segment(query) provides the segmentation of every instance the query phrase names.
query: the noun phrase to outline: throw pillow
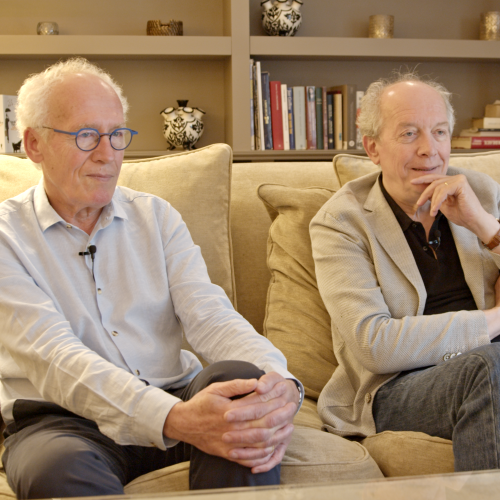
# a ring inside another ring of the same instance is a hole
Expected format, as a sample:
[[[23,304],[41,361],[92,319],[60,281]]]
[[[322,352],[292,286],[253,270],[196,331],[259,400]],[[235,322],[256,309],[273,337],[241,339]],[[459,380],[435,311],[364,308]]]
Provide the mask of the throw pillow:
[[[154,194],[170,202],[174,208],[180,212],[190,232],[194,242],[200,246],[212,282],[222,287],[236,308],[236,300],[230,229],[230,206],[232,151],[227,144],[215,144],[197,150],[142,160],[124,161],[118,183],[135,190]]]
[[[316,400],[337,365],[333,351],[330,317],[325,307],[318,291],[309,233],[309,224],[312,218],[326,201],[331,197],[334,191],[324,188],[295,188],[274,184],[264,184],[258,187],[258,195],[264,203],[273,222],[269,231],[268,244],[268,266],[272,276],[268,291],[264,329],[264,334],[288,359],[288,370],[303,382],[306,396]]]

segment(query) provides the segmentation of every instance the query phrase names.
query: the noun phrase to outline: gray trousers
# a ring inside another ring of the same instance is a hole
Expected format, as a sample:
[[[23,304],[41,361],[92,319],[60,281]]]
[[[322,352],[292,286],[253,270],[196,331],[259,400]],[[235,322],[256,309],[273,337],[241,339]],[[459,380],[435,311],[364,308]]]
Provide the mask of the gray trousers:
[[[394,379],[380,388],[374,400],[373,411],[377,433],[387,430],[398,431],[417,431],[452,440],[456,471],[499,469],[500,462],[500,344],[492,343],[475,349],[435,366],[401,373]]]
[[[199,489],[280,484],[280,465],[266,473],[252,474],[249,468],[203,452],[192,446],[182,442],[164,451],[153,447],[121,446],[100,433],[94,422],[78,416],[54,404],[20,401],[17,410],[14,408],[15,422],[7,427],[3,461],[9,484],[19,498],[57,498],[75,496],[115,495],[124,493],[124,485],[143,474],[184,461],[190,460],[189,480],[191,489]],[[171,393],[184,400],[188,400],[211,383],[237,379],[259,378],[265,373],[250,363],[236,361],[225,361],[211,365],[198,374],[188,386]]]

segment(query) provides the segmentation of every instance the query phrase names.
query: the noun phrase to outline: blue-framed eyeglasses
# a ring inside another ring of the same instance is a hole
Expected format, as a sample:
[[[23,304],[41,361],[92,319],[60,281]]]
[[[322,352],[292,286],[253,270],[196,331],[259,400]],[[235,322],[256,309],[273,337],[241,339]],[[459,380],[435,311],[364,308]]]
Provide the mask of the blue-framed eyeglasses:
[[[134,135],[138,135],[138,132],[127,128],[119,128],[109,133],[101,133],[97,130],[93,128],[83,128],[75,132],[70,132],[44,126],[43,128],[50,129],[56,132],[74,136],[77,147],[83,151],[91,151],[98,147],[102,136],[109,136],[110,144],[113,149],[118,150],[125,150],[130,144]]]

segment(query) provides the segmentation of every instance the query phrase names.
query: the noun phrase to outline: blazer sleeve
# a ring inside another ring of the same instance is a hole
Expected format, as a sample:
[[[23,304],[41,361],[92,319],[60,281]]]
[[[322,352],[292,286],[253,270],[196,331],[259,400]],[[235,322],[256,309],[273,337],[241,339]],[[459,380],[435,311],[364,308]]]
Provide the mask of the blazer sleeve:
[[[333,345],[340,350],[346,345],[351,353],[363,367],[373,373],[386,374],[439,364],[451,354],[462,353],[489,342],[485,314],[481,311],[462,311],[426,316],[418,315],[419,298],[415,287],[395,265],[393,261],[378,242],[363,220],[362,210],[349,210],[337,217],[324,207],[311,222],[310,231],[319,291],[332,320]]]

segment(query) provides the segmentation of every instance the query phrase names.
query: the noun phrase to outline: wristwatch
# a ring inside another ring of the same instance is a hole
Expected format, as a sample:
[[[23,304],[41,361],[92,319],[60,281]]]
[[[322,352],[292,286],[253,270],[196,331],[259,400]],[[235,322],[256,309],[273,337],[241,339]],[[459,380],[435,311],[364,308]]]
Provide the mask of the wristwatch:
[[[301,383],[300,383],[295,379],[291,378],[286,380],[292,380],[296,385],[299,392],[299,401],[297,409],[297,413],[301,407],[302,403],[303,403],[305,394],[304,393],[304,389]]]

